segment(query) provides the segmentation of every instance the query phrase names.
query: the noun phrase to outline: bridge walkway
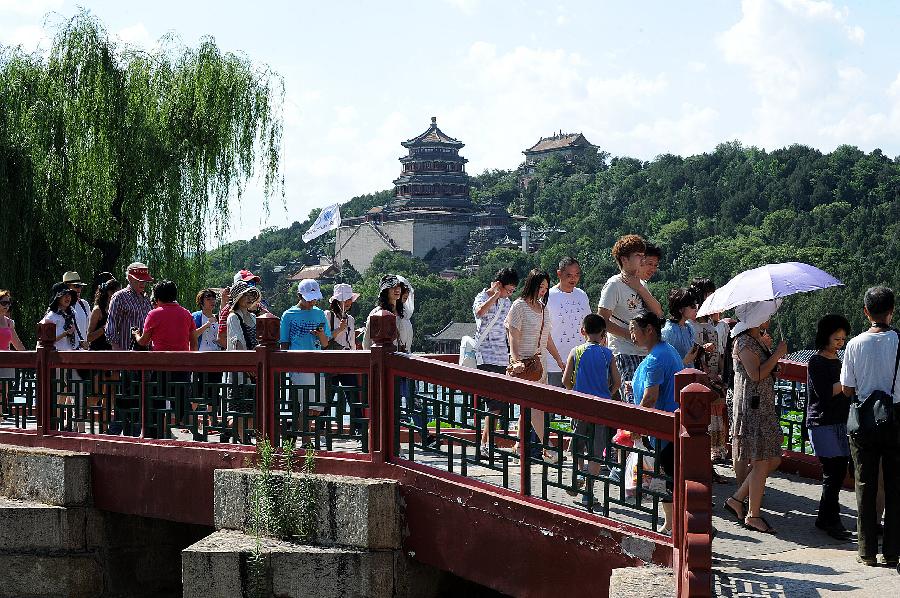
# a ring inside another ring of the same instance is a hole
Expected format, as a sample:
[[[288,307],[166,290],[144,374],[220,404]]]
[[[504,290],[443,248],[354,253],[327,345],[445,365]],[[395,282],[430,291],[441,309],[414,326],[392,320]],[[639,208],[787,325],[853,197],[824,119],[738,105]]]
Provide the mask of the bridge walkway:
[[[717,532],[712,544],[713,560],[714,595],[727,597],[798,598],[829,596],[854,597],[896,596],[900,591],[900,578],[895,569],[887,567],[868,567],[856,562],[856,545],[854,541],[842,542],[832,539],[814,525],[821,487],[818,481],[777,471],[769,480],[764,500],[764,516],[777,531],[777,535],[770,535],[744,530],[722,506],[723,501],[735,490],[733,469],[717,466],[717,472],[730,483],[714,485],[713,525]],[[840,497],[844,526],[852,531],[856,529],[855,493],[843,489]]]

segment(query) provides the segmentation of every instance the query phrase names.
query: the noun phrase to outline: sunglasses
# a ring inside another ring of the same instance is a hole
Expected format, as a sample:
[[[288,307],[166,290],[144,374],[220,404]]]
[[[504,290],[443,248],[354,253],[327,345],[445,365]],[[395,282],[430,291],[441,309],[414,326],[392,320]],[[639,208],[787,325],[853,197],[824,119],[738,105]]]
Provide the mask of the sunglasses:
[[[0,306],[8,307],[12,304],[11,300],[0,300]]]

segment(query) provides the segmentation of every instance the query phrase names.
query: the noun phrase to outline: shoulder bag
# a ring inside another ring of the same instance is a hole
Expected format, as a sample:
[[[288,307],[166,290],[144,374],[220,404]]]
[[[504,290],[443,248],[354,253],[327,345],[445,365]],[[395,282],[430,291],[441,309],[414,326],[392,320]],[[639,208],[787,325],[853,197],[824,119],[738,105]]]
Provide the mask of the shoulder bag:
[[[900,332],[894,329],[898,336],[898,346],[890,393],[880,390],[876,390],[861,400],[857,399],[851,402],[848,418],[847,427],[848,434],[855,437],[867,436],[879,434],[883,431],[888,431],[894,422],[893,396],[900,359]]]
[[[529,381],[540,381],[543,376],[542,354],[539,350],[535,355],[522,359],[513,361],[507,366],[506,373],[509,376]],[[545,317],[545,309],[542,309],[541,315],[542,319],[538,339],[538,349],[540,347]]]
[[[338,342],[335,337],[332,337],[324,349],[327,350],[343,350],[346,348]],[[334,313],[333,311],[329,311],[330,319],[330,329],[332,334],[334,335],[335,328],[334,321],[335,323]]]
[[[474,369],[480,364],[481,359],[479,351],[481,345],[484,339],[490,332],[498,320],[502,310],[498,307],[496,313],[486,328],[483,329],[481,334],[477,334],[475,339],[467,335],[461,337],[460,347],[459,364]]]

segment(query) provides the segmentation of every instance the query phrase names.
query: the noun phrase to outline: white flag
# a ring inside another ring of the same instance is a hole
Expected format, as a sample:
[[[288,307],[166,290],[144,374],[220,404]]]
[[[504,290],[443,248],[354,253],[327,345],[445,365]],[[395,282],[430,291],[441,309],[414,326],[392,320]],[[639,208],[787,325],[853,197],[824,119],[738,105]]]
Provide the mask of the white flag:
[[[339,210],[339,204],[334,204],[323,209],[314,223],[302,237],[303,242],[308,242],[316,238],[329,231],[339,228],[341,224],[341,218]]]

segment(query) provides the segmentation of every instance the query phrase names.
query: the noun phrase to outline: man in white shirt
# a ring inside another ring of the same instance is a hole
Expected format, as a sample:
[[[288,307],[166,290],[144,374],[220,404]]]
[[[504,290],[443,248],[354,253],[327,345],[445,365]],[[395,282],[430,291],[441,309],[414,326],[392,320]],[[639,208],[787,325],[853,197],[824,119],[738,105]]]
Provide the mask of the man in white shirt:
[[[568,355],[575,346],[580,345],[583,341],[580,330],[584,317],[591,313],[590,302],[585,292],[577,287],[581,276],[580,263],[572,257],[563,257],[558,264],[557,275],[559,282],[549,290],[546,307],[551,325],[551,336],[560,355]],[[548,384],[563,387],[561,370],[555,360],[544,358],[548,374]]]
[[[872,327],[848,342],[845,349],[840,378],[844,394],[851,396],[855,393],[857,401],[863,401],[876,390],[893,395],[893,422],[885,425],[876,433],[850,434],[850,446],[855,468],[855,487],[858,510],[858,560],[868,566],[877,566],[878,541],[876,504],[879,476],[879,462],[883,472],[885,509],[882,551],[885,564],[897,568],[900,554],[900,382],[897,369],[899,335],[890,325],[895,307],[894,291],[886,287],[873,287],[866,291],[864,312]]]
[[[78,272],[72,271],[64,272],[62,282],[75,292],[78,298],[71,306],[74,316],[76,328],[76,338],[78,339],[81,349],[88,349],[88,328],[91,310],[91,305],[84,299],[80,297],[83,289],[86,284],[82,281]]]
[[[662,307],[645,286],[640,277],[646,243],[642,237],[633,234],[622,237],[615,242],[612,253],[621,272],[610,277],[604,285],[598,305],[598,312],[607,322],[608,346],[613,352],[621,378],[620,397],[628,401],[631,395],[628,389],[635,370],[647,352],[633,343],[628,327],[631,319],[644,312],[651,311],[660,317],[664,317]]]

